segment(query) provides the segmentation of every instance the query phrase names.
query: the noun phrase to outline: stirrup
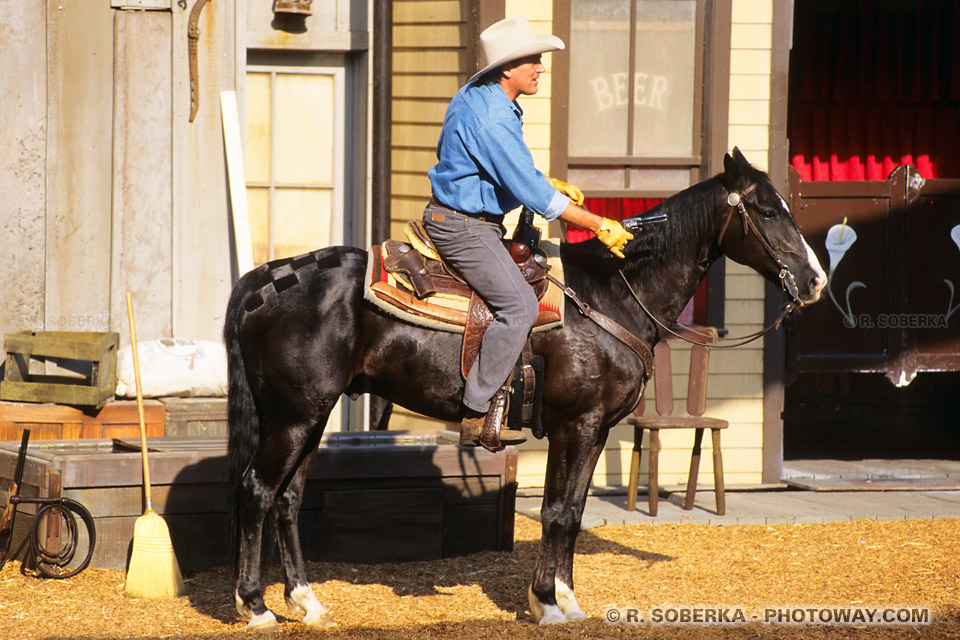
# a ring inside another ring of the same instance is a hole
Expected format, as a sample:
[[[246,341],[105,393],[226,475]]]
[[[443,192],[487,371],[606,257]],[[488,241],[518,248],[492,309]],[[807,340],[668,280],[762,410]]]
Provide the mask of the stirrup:
[[[478,441],[481,446],[492,452],[500,451],[508,445],[520,444],[526,441],[526,437],[519,430],[502,429],[508,413],[510,388],[508,379],[508,384],[498,390],[491,401]]]

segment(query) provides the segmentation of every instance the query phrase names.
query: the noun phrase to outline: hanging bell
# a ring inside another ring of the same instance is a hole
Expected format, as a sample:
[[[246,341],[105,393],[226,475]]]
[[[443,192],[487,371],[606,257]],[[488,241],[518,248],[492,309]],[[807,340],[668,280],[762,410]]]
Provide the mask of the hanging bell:
[[[310,8],[313,0],[275,0],[274,13],[279,14],[290,14],[307,16],[312,15]]]

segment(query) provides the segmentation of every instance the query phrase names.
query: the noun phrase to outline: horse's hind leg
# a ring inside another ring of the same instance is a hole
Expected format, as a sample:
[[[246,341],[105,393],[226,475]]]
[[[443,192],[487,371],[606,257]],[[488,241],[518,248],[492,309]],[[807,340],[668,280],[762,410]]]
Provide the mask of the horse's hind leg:
[[[264,420],[264,432],[271,435],[262,438],[253,460],[244,474],[239,488],[238,503],[239,536],[238,545],[238,577],[235,598],[238,611],[251,619],[246,629],[262,631],[276,630],[278,626],[275,616],[264,604],[261,578],[261,559],[263,526],[268,511],[273,506],[285,484],[293,478],[304,456],[305,446],[319,437],[320,428],[313,422],[300,426],[292,425],[276,420]],[[302,557],[298,560],[302,566]]]
[[[593,438],[571,427],[569,431],[556,430],[551,437],[547,468],[546,488],[541,511],[542,532],[540,549],[533,579],[528,595],[532,615],[541,624],[559,623],[587,618],[574,596],[573,565],[575,545],[580,528],[587,495],[592,475],[603,449],[606,438],[606,430]]]
[[[289,485],[277,501],[278,541],[285,582],[285,600],[290,609],[304,614],[303,622],[313,626],[328,627],[336,624],[329,612],[317,598],[307,578],[298,528],[298,518],[303,496],[304,485],[316,455],[316,442],[308,444],[309,450],[293,477]]]

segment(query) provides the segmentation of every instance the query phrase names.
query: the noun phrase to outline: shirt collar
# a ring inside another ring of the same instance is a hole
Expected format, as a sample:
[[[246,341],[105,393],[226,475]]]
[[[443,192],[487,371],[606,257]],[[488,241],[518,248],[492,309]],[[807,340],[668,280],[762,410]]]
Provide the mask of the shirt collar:
[[[497,101],[502,100],[507,103],[518,118],[522,119],[523,111],[519,104],[516,100],[510,100],[506,93],[499,84],[492,82],[479,86],[487,91],[491,99]]]

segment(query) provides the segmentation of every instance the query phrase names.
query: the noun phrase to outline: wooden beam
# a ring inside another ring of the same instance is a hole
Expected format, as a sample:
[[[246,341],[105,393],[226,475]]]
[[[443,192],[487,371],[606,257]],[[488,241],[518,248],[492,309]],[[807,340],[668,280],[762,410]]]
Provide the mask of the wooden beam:
[[[243,156],[236,97],[235,91],[222,91],[220,96],[230,198],[230,209],[232,213],[233,229],[237,258],[238,274],[242,275],[253,268],[253,257],[249,217],[246,196],[246,188]]]

